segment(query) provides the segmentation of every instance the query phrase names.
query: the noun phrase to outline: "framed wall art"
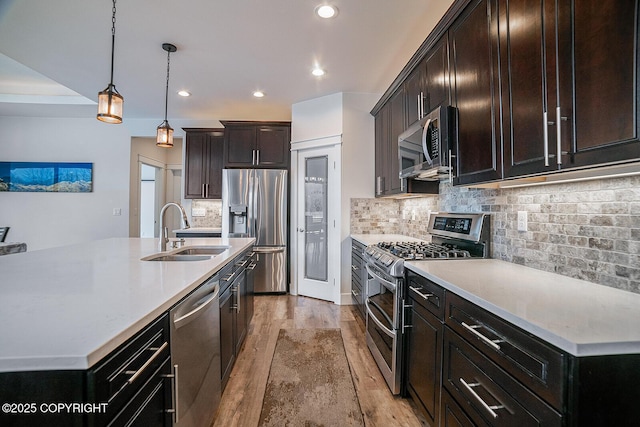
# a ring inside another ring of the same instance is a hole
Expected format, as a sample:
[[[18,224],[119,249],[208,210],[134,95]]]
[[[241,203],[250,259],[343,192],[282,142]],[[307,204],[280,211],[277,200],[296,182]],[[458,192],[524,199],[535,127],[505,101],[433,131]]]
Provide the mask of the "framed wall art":
[[[89,163],[38,162],[0,162],[0,192],[92,192],[93,164]]]

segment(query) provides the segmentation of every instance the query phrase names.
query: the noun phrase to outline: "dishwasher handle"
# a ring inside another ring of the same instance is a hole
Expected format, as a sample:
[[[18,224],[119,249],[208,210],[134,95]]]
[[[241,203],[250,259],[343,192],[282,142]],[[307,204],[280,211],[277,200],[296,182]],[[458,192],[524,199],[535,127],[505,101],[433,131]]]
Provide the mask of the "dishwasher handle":
[[[214,301],[218,299],[219,295],[219,284],[216,283],[214,290],[209,296],[205,298],[201,298],[198,302],[199,302],[195,308],[189,312],[181,316],[174,319],[173,322],[176,329],[178,329],[182,327],[196,319],[200,314],[204,312],[207,307]]]

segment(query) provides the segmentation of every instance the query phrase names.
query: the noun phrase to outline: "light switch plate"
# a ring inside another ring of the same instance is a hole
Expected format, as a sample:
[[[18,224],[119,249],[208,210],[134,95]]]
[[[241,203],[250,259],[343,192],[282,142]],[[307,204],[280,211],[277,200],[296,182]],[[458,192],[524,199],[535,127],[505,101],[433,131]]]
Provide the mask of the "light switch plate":
[[[206,216],[206,208],[192,208],[191,211],[192,217],[202,217]]]

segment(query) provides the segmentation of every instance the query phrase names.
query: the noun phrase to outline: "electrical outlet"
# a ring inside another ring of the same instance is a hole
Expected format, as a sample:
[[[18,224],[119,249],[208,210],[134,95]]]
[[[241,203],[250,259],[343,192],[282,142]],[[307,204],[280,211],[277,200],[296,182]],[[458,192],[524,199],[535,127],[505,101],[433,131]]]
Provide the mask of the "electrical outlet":
[[[417,211],[413,210],[411,212],[411,220],[414,221],[416,220],[416,212]]]
[[[525,232],[528,231],[528,218],[527,211],[518,211],[517,214],[517,230]]]
[[[121,213],[121,208],[113,208],[113,216],[121,216],[122,212]]]

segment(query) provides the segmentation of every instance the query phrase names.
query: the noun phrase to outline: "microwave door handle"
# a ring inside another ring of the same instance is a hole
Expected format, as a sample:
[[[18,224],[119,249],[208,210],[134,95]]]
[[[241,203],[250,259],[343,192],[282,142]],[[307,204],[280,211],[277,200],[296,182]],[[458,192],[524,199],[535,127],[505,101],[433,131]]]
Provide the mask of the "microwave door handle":
[[[427,119],[427,120],[424,125],[422,135],[422,145],[424,156],[426,161],[431,165],[433,164],[433,160],[431,158],[429,154],[429,151],[427,147],[427,137],[430,133],[429,130],[429,126],[431,122],[431,119]]]

